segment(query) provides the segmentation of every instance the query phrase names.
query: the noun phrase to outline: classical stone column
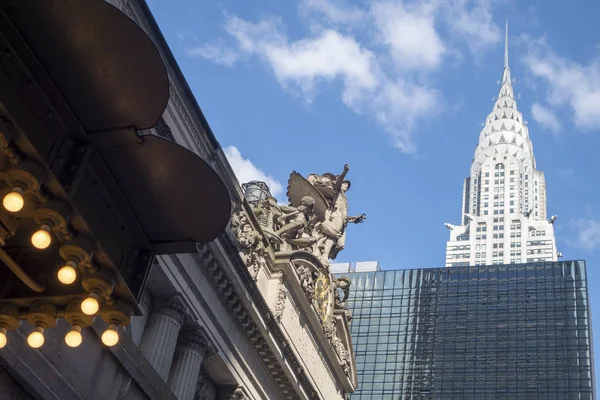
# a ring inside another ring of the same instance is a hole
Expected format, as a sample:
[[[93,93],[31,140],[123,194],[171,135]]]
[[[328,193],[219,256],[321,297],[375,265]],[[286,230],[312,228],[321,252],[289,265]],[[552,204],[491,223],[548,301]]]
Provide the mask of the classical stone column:
[[[158,300],[153,307],[141,339],[140,349],[162,378],[166,381],[175,351],[178,335],[187,315],[186,308],[180,296],[176,296],[166,299]]]
[[[211,379],[205,372],[201,371],[198,379],[196,391],[195,395],[194,400],[217,400],[217,392],[216,387],[214,383]]]
[[[178,339],[174,357],[169,376],[168,383],[172,391],[176,396],[178,400],[193,400],[197,381],[203,360],[210,348],[209,342],[205,335],[204,331],[198,327],[182,329]]]

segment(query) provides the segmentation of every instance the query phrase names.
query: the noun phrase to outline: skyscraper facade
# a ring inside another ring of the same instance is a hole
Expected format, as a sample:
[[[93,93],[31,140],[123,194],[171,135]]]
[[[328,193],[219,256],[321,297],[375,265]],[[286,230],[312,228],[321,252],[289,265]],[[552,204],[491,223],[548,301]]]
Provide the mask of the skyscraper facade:
[[[352,290],[347,304],[353,315],[352,330],[360,386],[350,400],[370,399],[387,400],[504,400],[525,399],[548,400],[568,399],[595,400],[592,349],[592,338],[585,261],[565,261],[514,265],[476,266],[352,273]]]
[[[553,226],[556,216],[547,217],[546,190],[544,173],[537,169],[528,127],[517,107],[508,60],[508,33],[505,44],[504,67],[500,90],[492,111],[486,118],[473,159],[469,176],[464,181],[461,217],[461,225],[444,224],[450,231],[450,239],[447,243],[446,256],[446,266],[484,265],[518,263],[542,261],[555,261],[561,255],[557,252]]]

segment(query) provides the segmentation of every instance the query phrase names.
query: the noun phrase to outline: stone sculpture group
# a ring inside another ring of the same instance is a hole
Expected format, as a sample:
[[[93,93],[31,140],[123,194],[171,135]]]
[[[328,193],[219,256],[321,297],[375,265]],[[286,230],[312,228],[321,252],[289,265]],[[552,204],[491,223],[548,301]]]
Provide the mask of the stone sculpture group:
[[[306,179],[296,172],[291,173],[288,183],[287,193],[289,205],[278,204],[276,199],[269,195],[252,203],[252,213],[260,229],[255,228],[256,224],[252,220],[241,204],[235,208],[231,221],[231,227],[237,243],[240,257],[248,268],[251,277],[256,280],[261,269],[268,266],[268,248],[272,248],[273,254],[301,251],[311,254],[319,262],[313,263],[295,263],[295,271],[305,295],[313,305],[320,319],[326,336],[337,353],[344,371],[348,374],[350,366],[349,354],[341,340],[335,333],[335,320],[331,318],[333,309],[345,308],[351,282],[346,276],[334,280],[329,270],[330,263],[345,246],[347,224],[360,224],[366,219],[366,215],[348,216],[348,202],[346,194],[352,184],[345,179],[350,167],[345,165],[342,174],[337,175],[330,173],[310,174]],[[274,310],[274,317],[278,320],[282,319],[287,292],[281,287]],[[346,312],[348,321],[352,317]]]
[[[329,265],[329,260],[335,260],[336,256],[345,247],[346,229],[349,223],[361,223],[366,219],[366,215],[354,216],[348,216],[348,204],[346,193],[349,189],[351,184],[345,177],[350,168],[346,164],[343,171],[339,176],[328,172],[322,175],[312,174],[305,179],[299,174],[293,171],[288,182],[288,191],[289,205],[279,205],[275,199],[271,197],[263,200],[255,206],[254,211],[264,232],[273,246],[280,251],[285,251],[303,249],[315,255],[325,267]]]

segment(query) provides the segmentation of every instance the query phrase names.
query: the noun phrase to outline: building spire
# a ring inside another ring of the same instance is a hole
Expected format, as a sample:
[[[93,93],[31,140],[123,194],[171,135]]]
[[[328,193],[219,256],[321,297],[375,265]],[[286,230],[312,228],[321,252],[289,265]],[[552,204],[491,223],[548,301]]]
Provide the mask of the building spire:
[[[508,66],[508,23],[506,19],[505,36],[505,44],[504,63],[504,67],[507,68]]]
[[[510,69],[508,63],[508,22],[506,21],[505,39],[504,60],[504,68],[503,72],[502,85],[508,84],[510,87],[510,91],[512,96],[512,91],[511,78]],[[501,92],[503,91],[501,88]]]

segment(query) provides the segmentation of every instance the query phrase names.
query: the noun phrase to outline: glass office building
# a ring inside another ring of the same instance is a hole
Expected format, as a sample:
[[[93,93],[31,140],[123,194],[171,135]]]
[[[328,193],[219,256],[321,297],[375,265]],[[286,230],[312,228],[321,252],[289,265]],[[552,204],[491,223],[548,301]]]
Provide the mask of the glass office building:
[[[353,314],[352,328],[359,378],[359,389],[351,396],[351,400],[379,399],[410,400],[430,399],[449,400],[505,400],[524,399],[547,400],[594,400],[593,355],[590,313],[584,261],[566,261],[560,262],[367,272],[348,274],[353,282],[348,305]]]

